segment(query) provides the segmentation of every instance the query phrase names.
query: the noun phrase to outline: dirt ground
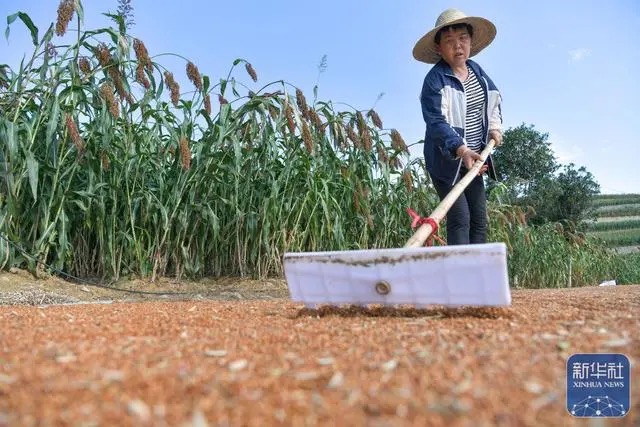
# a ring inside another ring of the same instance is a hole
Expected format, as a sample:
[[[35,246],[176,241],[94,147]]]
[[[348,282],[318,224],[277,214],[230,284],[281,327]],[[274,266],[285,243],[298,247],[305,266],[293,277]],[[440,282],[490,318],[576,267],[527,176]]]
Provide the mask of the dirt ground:
[[[139,281],[112,284],[123,289],[136,289],[155,294],[136,294],[65,282],[58,279],[35,280],[27,272],[0,273],[0,335],[0,426],[272,426],[563,426],[640,425],[640,285],[543,290],[512,290],[513,306],[506,308],[415,309],[410,307],[330,308],[311,310],[289,300],[284,281],[239,281],[231,279],[194,283],[165,281],[155,284]],[[632,364],[631,410],[622,420],[572,419],[565,407],[566,360],[573,353],[611,352],[627,354]]]
[[[146,280],[124,280],[113,282],[105,282],[97,280],[87,280],[77,283],[69,282],[53,276],[42,279],[35,278],[32,274],[22,270],[13,270],[9,272],[0,272],[0,305],[40,305],[88,302],[124,302],[145,301],[214,300],[277,299],[288,298],[288,289],[285,281],[276,279],[268,280],[256,280],[232,278],[208,279],[195,282],[163,278],[153,282]]]

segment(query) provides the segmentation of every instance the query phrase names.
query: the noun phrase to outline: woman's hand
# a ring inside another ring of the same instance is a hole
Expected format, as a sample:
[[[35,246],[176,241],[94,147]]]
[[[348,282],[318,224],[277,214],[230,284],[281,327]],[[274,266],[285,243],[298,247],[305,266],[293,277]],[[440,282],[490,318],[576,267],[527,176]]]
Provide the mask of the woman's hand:
[[[489,140],[493,139],[495,142],[495,147],[501,146],[502,142],[502,133],[500,130],[494,129],[489,131]]]
[[[462,161],[465,167],[469,170],[472,168],[476,160],[481,160],[481,156],[473,150],[464,145],[458,148],[457,153],[459,157]]]

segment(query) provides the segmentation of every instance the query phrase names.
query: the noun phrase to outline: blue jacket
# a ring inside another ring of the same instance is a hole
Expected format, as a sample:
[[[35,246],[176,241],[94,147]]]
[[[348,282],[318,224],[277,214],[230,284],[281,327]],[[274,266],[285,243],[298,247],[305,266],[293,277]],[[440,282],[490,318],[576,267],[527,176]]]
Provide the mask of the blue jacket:
[[[455,76],[450,67],[445,61],[441,60],[431,68],[425,78],[421,94],[421,107],[426,126],[424,145],[424,153],[427,169],[434,178],[449,183],[453,185],[459,174],[461,159],[456,158],[456,149],[464,143],[466,110],[465,96],[462,82]],[[486,145],[489,129],[501,130],[502,123],[501,104],[501,96],[496,86],[479,65],[470,59],[467,63],[477,76],[485,94],[486,108],[484,113],[483,128],[485,136],[482,147]],[[490,176],[495,177],[495,172],[490,158],[488,159]]]

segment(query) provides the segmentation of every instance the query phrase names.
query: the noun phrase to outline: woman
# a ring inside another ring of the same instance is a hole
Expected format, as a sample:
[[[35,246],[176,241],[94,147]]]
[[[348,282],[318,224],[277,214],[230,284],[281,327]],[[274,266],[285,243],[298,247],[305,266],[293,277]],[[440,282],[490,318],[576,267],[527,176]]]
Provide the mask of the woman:
[[[419,61],[434,65],[425,77],[421,94],[421,107],[426,126],[424,153],[427,169],[441,201],[445,197],[458,180],[471,168],[490,139],[494,139],[498,147],[502,142],[501,96],[497,88],[481,67],[469,58],[477,54],[492,42],[496,34],[495,26],[485,18],[469,17],[457,9],[448,9],[439,16],[433,29],[418,41],[413,50],[413,57]],[[452,206],[446,217],[447,243],[451,245],[485,243],[487,239],[487,223],[486,200],[483,174],[488,168],[490,177],[496,179],[490,157],[479,173]]]

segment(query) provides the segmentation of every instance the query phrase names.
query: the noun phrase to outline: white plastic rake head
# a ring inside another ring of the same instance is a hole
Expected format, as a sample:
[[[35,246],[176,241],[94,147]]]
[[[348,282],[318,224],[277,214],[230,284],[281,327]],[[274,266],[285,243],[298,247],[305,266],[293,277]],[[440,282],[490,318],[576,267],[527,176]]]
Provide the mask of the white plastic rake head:
[[[309,309],[322,305],[367,305],[371,304],[394,305],[412,305],[422,308],[433,305],[444,306],[507,306],[512,303],[508,279],[506,246],[502,243],[453,246],[406,248],[306,253],[287,253],[284,257],[284,269],[292,301],[303,302]]]
[[[403,248],[348,251],[297,253],[286,253],[283,260],[285,274],[291,297],[295,301],[303,302],[308,308],[320,305],[364,305],[375,304],[390,305],[411,304],[418,307],[433,305],[456,306],[466,305],[481,306],[507,306],[512,303],[508,280],[506,244],[499,243],[430,247],[422,247],[451,206],[478,173],[495,145],[495,141],[491,140],[482,152],[481,157],[447,195],[407,242]]]

